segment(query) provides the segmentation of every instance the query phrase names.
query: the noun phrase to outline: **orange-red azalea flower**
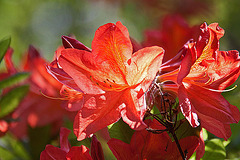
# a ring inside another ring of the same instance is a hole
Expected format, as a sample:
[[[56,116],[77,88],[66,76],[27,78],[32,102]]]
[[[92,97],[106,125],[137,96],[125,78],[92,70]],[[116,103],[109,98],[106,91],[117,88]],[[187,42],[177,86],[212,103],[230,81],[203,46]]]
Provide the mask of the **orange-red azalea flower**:
[[[46,95],[53,97],[59,97],[59,91],[61,88],[62,84],[57,81],[47,72],[46,67],[46,60],[42,58],[39,52],[31,45],[27,53],[26,61],[23,62],[23,66],[21,71],[30,72],[30,76],[26,83],[30,85],[30,90],[26,97],[22,101],[16,109],[12,114],[12,118],[18,120],[10,124],[10,131],[19,138],[22,138],[27,135],[27,128],[29,124],[32,127],[42,126],[50,124],[52,125],[52,130],[58,130],[63,121],[64,117],[69,116],[73,117],[74,114],[68,112],[63,108],[61,106],[62,101],[57,99],[50,99],[42,95],[41,92]],[[14,72],[14,67],[12,63],[11,64],[11,59],[7,58],[7,65],[9,72],[17,73],[16,68]]]
[[[166,132],[164,132],[160,134],[155,134],[150,132],[146,130],[143,130],[139,131],[135,131],[131,139],[130,145],[120,140],[116,139],[113,138],[108,141],[108,145],[111,150],[117,159],[123,159],[140,160],[138,159],[145,160],[181,160],[182,158],[175,142],[172,142],[171,138],[169,136]],[[189,159],[199,145],[200,141],[199,137],[194,136],[190,136],[179,140],[180,145],[183,151],[187,152],[186,158]],[[149,127],[153,129],[164,130],[165,128],[164,126],[160,125],[157,121],[153,121],[147,120]]]
[[[224,30],[219,27],[217,23],[213,23],[208,26],[204,23],[201,27],[202,32],[197,43],[189,43],[184,57],[179,68],[171,72],[159,76],[158,78],[159,82],[163,84],[163,88],[174,91],[174,92],[178,93],[179,102],[181,110],[184,115],[193,127],[199,126],[199,121],[200,119],[201,126],[217,136],[226,139],[228,139],[231,135],[230,123],[237,123],[240,118],[240,114],[238,108],[230,104],[221,94],[227,86],[228,87],[234,83],[239,76],[240,72],[240,59],[239,54],[236,50],[230,51],[219,51],[219,40],[224,34]],[[164,83],[170,80],[176,84]]]
[[[117,22],[116,25],[112,23],[109,23],[100,27],[96,32],[92,44],[92,51],[84,49],[68,48],[61,51],[61,55],[57,58],[58,68],[55,68],[49,65],[49,72],[51,72],[55,78],[67,86],[77,91],[84,93],[83,98],[83,107],[79,111],[75,118],[74,127],[74,132],[78,138],[78,140],[82,140],[91,134],[117,121],[122,117],[125,122],[132,128],[137,129],[141,129],[145,127],[145,125],[142,121],[146,108],[144,92],[146,91],[156,75],[158,68],[160,67],[163,55],[163,49],[159,47],[149,47],[141,49],[134,53],[127,28],[120,23],[122,22]]]
[[[78,146],[71,146],[68,140],[68,135],[69,135],[71,131],[65,128],[61,128],[60,133],[60,148],[55,147],[51,145],[48,145],[46,146],[44,151],[42,151],[40,156],[40,160],[94,160],[92,159],[104,160],[104,157],[101,145],[99,141],[97,139],[95,135],[93,136],[91,146],[91,156],[89,153],[90,150],[85,146],[84,145]]]

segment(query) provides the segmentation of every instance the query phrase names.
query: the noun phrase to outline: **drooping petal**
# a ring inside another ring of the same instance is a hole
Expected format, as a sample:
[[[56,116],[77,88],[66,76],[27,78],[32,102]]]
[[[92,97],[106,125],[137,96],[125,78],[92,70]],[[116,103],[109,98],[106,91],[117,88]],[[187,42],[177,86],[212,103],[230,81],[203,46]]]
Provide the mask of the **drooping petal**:
[[[190,113],[195,112],[193,113],[197,114],[203,128],[205,128],[217,136],[226,139],[230,137],[230,133],[226,130],[226,127],[231,123],[237,123],[240,119],[240,114],[238,108],[232,105],[218,92],[211,91],[205,88],[199,87],[201,86],[191,85],[189,86],[185,84],[186,88],[182,86],[179,87],[179,101],[181,105],[187,98],[189,103],[185,103],[181,108],[183,113],[186,117],[192,126],[194,126],[195,121],[191,121],[187,113],[188,113],[187,110]],[[192,107],[185,111],[184,107],[188,107],[186,106]]]
[[[135,129],[140,130],[146,128],[146,126],[144,122],[143,123],[143,119],[146,109],[146,105],[144,92],[143,92],[142,88],[138,87],[134,89],[128,90],[127,89],[124,93],[121,98],[124,103],[119,107],[122,110],[120,111],[124,122],[128,124],[132,129]]]
[[[229,124],[226,124],[221,121],[219,121],[214,118],[210,116],[204,115],[205,114],[198,113],[199,117],[202,119],[201,122],[201,126],[211,133],[215,135],[220,138],[224,138],[224,140],[226,140],[230,138],[231,134],[232,134],[231,129]]]
[[[107,92],[106,94],[102,95],[97,95],[93,96],[89,95],[86,95],[85,100],[83,107],[78,113],[75,118],[74,123],[74,132],[77,137],[79,141],[88,137],[92,134],[101,129],[119,120],[121,116],[118,107],[120,104],[119,100],[122,95],[122,93],[114,92],[116,93],[111,93]]]
[[[196,111],[205,115],[210,116],[216,119],[217,120],[221,121],[226,124],[235,123],[237,123],[240,119],[240,113],[237,107],[234,106],[229,103],[221,94],[222,93],[212,91],[195,85],[192,85],[187,88],[187,96],[188,96]],[[204,122],[204,119],[200,120]]]
[[[180,107],[181,110],[183,114],[189,122],[190,123],[192,127],[196,127],[200,125],[200,123],[198,121],[198,115],[197,115],[193,105],[192,104],[191,100],[188,97],[186,89],[182,86],[180,86],[178,90],[179,103]]]

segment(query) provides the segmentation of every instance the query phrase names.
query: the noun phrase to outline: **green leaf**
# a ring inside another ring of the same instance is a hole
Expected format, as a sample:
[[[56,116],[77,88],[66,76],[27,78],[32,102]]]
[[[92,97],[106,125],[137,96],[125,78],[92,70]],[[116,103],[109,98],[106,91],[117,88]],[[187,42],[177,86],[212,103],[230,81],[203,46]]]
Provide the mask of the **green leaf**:
[[[46,148],[44,147],[48,144],[50,144],[51,127],[50,125],[46,125],[46,126],[31,128],[29,125],[28,129],[29,141],[30,152],[32,159],[39,159],[41,152]]]
[[[1,146],[0,145],[0,150],[1,160],[11,160],[16,159],[16,155],[15,157],[12,152],[5,148]]]
[[[8,92],[8,93],[1,97],[0,102],[0,118],[5,116],[12,112],[18,105],[24,97],[28,92],[29,86],[25,85],[21,86],[20,86],[13,89]]]
[[[20,82],[25,79],[29,77],[29,73],[25,72],[22,72],[18,73],[7,78],[0,81],[0,90],[4,88],[9,87]]]
[[[205,141],[205,153],[203,157],[202,156],[202,160],[224,160],[226,156],[226,153],[224,145],[222,140],[220,139],[216,139],[216,138],[214,139],[210,139],[212,140]]]
[[[112,125],[108,126],[109,133],[111,138],[115,138],[120,140],[124,142],[129,144],[131,140],[131,138],[134,132],[134,130],[130,128],[128,124],[127,124],[121,119],[116,123],[115,123]]]
[[[181,120],[177,122],[176,128],[177,127],[179,126],[179,128],[177,128],[176,133],[176,135],[179,140],[186,137],[191,136],[195,136],[199,137],[200,136],[201,126],[199,126],[195,128],[192,127],[187,120],[184,119],[184,121]],[[180,127],[179,125],[180,123]]]
[[[27,151],[24,147],[24,146],[21,141],[18,140],[12,137],[11,135],[7,134],[5,136],[1,138],[0,144],[0,159],[3,160],[30,160],[30,157]]]
[[[3,39],[0,41],[0,64],[2,60],[5,55],[8,48],[10,44],[11,40],[11,39],[12,38],[8,37]]]

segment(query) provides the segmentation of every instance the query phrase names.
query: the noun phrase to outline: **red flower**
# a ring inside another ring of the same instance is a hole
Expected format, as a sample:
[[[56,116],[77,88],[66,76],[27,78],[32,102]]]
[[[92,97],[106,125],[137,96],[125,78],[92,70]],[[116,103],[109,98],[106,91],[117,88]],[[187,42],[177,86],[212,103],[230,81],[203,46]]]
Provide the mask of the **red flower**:
[[[77,91],[84,93],[83,99],[84,103],[82,109],[80,109],[75,119],[74,126],[74,132],[78,138],[78,140],[82,140],[93,133],[117,121],[122,117],[125,122],[132,128],[137,129],[141,129],[145,127],[145,125],[142,121],[144,114],[146,110],[145,97],[144,93],[148,88],[155,76],[160,66],[163,55],[163,49],[159,47],[150,47],[139,50],[132,55],[133,50],[128,31],[126,27],[121,24],[121,22],[117,22],[116,24],[109,23],[100,27],[96,32],[92,44],[92,51],[84,49],[77,49],[74,47],[62,50],[61,54],[57,60],[59,68],[54,68],[49,65],[49,70],[53,75],[54,77],[67,86]]]
[[[174,14],[176,15],[168,15],[164,17],[161,23],[162,25],[159,29],[155,30],[146,30],[145,33],[145,41],[143,42],[143,46],[151,46],[155,45],[163,47],[165,51],[163,62],[165,62],[170,59],[174,57],[179,51],[185,43],[191,39],[196,39],[200,32],[199,26],[190,27],[187,23],[184,18],[183,19],[180,15]]]
[[[61,128],[60,133],[60,148],[55,147],[51,145],[48,145],[46,146],[44,151],[42,151],[40,156],[40,160],[91,160],[93,159],[104,160],[104,157],[101,145],[99,141],[97,139],[95,135],[94,135],[92,139],[91,150],[91,156],[89,153],[90,150],[82,144],[80,147],[76,146],[71,147],[71,146],[68,140],[68,135],[69,135],[71,131],[65,128]]]
[[[34,128],[34,127],[47,125],[52,124],[54,129],[58,130],[65,116],[71,116],[71,114],[66,111],[61,106],[62,101],[57,99],[51,99],[46,97],[41,94],[41,92],[48,96],[55,97],[59,97],[59,91],[62,85],[62,84],[55,80],[47,71],[45,66],[47,62],[42,58],[37,50],[31,45],[28,51],[26,60],[23,64],[23,68],[22,71],[29,72],[32,74],[26,83],[30,83],[30,90],[27,95],[19,105],[17,109],[12,113],[12,118],[18,121],[11,124],[10,129],[17,137],[22,138],[27,135],[27,126],[29,125]],[[14,72],[17,73],[17,71]]]
[[[179,102],[181,110],[184,115],[192,126],[195,127],[199,125],[199,121],[200,119],[201,126],[217,136],[221,138],[228,139],[231,135],[230,123],[238,123],[240,116],[238,108],[230,104],[221,94],[224,90],[227,87],[234,83],[239,76],[240,62],[239,54],[236,50],[230,51],[219,51],[219,39],[223,36],[224,32],[216,23],[211,24],[208,26],[204,23],[201,27],[202,32],[197,42],[187,44],[188,48],[182,61],[180,68],[171,72],[159,76],[158,80],[163,84],[167,81],[171,81],[176,84],[164,84],[162,87],[175,92],[178,93]]]
[[[117,159],[121,160],[128,159],[136,160],[140,159],[147,160],[178,160],[182,159],[182,158],[175,142],[172,142],[171,138],[169,136],[166,132],[164,132],[160,134],[155,134],[145,130],[140,130],[142,131],[135,131],[131,139],[130,145],[120,140],[112,138],[108,142],[109,147]],[[187,151],[187,159],[189,159],[199,145],[199,138],[195,136],[191,136],[179,140],[180,145],[183,151]],[[156,121],[149,121],[151,120],[145,122],[148,123],[150,128],[163,130],[166,128],[165,127],[161,125]]]

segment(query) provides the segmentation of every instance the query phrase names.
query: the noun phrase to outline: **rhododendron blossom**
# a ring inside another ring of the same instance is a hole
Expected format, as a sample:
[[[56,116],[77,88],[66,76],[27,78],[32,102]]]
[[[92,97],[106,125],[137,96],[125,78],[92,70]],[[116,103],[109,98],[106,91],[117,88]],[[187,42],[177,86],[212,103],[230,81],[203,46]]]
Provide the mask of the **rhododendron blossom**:
[[[159,67],[160,67],[164,51],[161,47],[149,47],[141,49],[134,53],[133,54],[133,49],[127,28],[120,23],[122,22],[117,22],[116,25],[112,23],[109,23],[102,26],[96,31],[92,44],[92,51],[84,49],[71,48],[63,49],[60,56],[56,60],[59,67],[55,68],[49,65],[49,72],[62,83],[73,89],[83,93],[83,105],[76,117],[74,123],[74,132],[78,138],[78,140],[82,140],[97,131],[117,121],[122,117],[125,122],[133,129],[142,129],[146,127],[142,120],[146,110],[145,96],[144,94],[155,77]]]
[[[208,26],[204,23],[201,27],[201,33],[197,42],[190,43],[186,44],[187,46],[186,52],[179,68],[171,72],[159,75],[158,82],[162,84],[162,88],[166,90],[170,90],[177,93],[181,110],[184,115],[191,125],[195,127],[201,124],[201,126],[217,136],[221,138],[228,139],[231,135],[230,123],[238,123],[240,116],[238,108],[230,104],[221,94],[227,86],[228,87],[234,83],[239,76],[240,72],[240,61],[239,54],[236,50],[230,51],[219,51],[219,39],[224,35],[224,30],[219,27],[217,23],[213,23]],[[170,81],[174,82],[174,84],[168,83]]]
[[[146,130],[142,130],[140,131],[136,131],[132,136],[130,144],[125,143],[120,140],[112,138],[108,142],[109,147],[112,151],[116,158],[120,160],[128,159],[137,160],[141,159],[142,160],[181,160],[182,158],[178,150],[176,143],[172,141],[168,134],[165,132],[159,134],[155,134],[147,131]],[[186,153],[186,158],[189,159],[199,145],[200,141],[199,137],[194,136],[190,136],[179,140],[182,149]],[[163,130],[166,128],[163,126],[158,124],[156,120],[150,121],[152,120],[147,120],[147,122],[146,122],[150,128]]]
[[[157,29],[149,29],[144,32],[145,38],[145,39],[142,44],[144,46],[151,46],[155,45],[163,47],[165,51],[163,62],[165,62],[170,59],[174,57],[186,42],[191,39],[196,39],[198,35],[200,32],[199,26],[197,26],[189,27],[189,26],[184,18],[179,15],[175,14],[173,15],[169,15],[165,16],[161,22],[161,28]]]
[[[52,124],[52,131],[57,130],[62,123],[63,118],[67,116],[69,117],[73,117],[73,114],[68,112],[63,108],[61,106],[62,101],[48,98],[42,95],[41,92],[52,97],[58,97],[60,88],[61,88],[62,84],[55,80],[47,71],[45,66],[47,62],[43,59],[38,51],[32,46],[30,46],[28,51],[26,55],[26,59],[27,60],[23,61],[22,71],[29,72],[31,73],[31,75],[26,83],[30,83],[30,90],[26,97],[22,100],[18,107],[12,114],[12,118],[18,120],[11,123],[10,128],[12,133],[19,138],[23,138],[27,136],[27,128],[29,124],[33,128],[39,126],[43,126],[47,125]],[[17,73],[17,71],[14,67],[10,58],[7,58],[7,66],[8,70],[12,72],[11,74]]]
[[[51,145],[48,145],[46,146],[44,151],[42,151],[40,156],[40,160],[94,160],[92,159],[104,160],[104,157],[101,145],[99,141],[97,140],[96,136],[93,136],[91,146],[91,156],[89,152],[90,152],[89,148],[83,145],[79,146],[71,146],[68,140],[68,135],[69,135],[71,131],[65,128],[61,128],[60,133],[60,148],[55,147]]]

